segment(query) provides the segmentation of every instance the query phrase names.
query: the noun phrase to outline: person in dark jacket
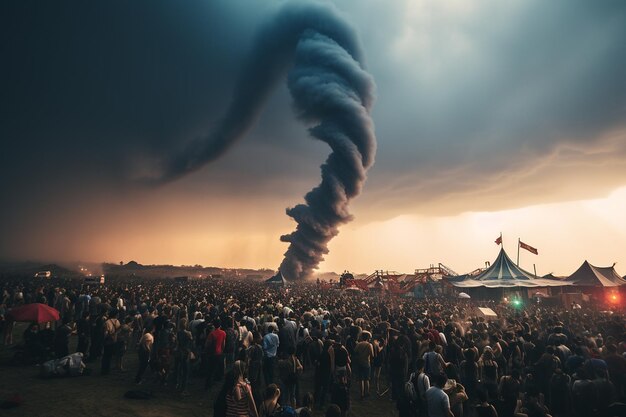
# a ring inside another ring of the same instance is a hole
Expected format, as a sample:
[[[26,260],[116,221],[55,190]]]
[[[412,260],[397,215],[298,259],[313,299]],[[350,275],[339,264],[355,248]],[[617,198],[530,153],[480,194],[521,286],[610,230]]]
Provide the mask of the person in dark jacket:
[[[78,338],[78,342],[76,350],[78,352],[83,353],[84,357],[86,357],[88,352],[91,338],[91,329],[90,314],[88,310],[86,310],[82,313],[82,317],[78,321],[76,327],[76,331]]]

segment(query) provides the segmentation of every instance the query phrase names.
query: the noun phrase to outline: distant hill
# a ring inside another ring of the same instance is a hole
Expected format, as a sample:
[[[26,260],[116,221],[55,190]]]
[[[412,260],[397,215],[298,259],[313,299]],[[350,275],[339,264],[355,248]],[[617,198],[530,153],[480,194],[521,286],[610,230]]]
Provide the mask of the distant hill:
[[[138,268],[143,266],[141,265],[135,261],[130,261],[124,266],[127,268]]]
[[[111,277],[130,277],[153,278],[168,278],[186,276],[193,278],[205,278],[211,276],[221,276],[227,278],[245,278],[249,276],[259,276],[262,278],[268,278],[274,274],[274,271],[267,269],[256,270],[252,269],[230,269],[215,267],[206,267],[199,265],[183,265],[179,266],[169,265],[143,265],[135,261],[131,261],[125,264],[117,264],[105,263],[102,265],[104,274]]]
[[[51,271],[52,276],[61,277],[71,277],[80,275],[77,271],[63,267],[53,263],[49,263],[43,264],[39,262],[26,261],[24,262],[4,262],[0,263],[0,273],[8,275],[16,275],[33,276],[40,271]]]
[[[260,280],[266,279],[274,275],[277,271],[269,269],[225,268],[197,265],[144,265],[134,260],[132,260],[124,264],[84,262],[63,263],[67,266],[61,266],[55,263],[47,263],[30,261],[18,262],[0,262],[0,274],[8,276],[33,276],[40,271],[50,271],[54,277],[71,278],[83,276],[88,273],[96,275],[103,274],[109,278],[171,278],[185,276],[192,278],[206,278],[212,276],[220,276],[226,278],[238,278]],[[314,275],[315,279],[338,281],[340,275],[334,272],[322,272]]]

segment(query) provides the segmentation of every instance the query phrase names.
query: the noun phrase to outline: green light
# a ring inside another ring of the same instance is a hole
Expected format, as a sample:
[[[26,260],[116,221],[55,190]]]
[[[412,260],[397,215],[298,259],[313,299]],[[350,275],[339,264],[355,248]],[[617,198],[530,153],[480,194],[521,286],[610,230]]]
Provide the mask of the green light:
[[[517,299],[513,299],[515,300],[512,300],[513,305],[516,307],[518,307],[522,305],[522,304],[521,300]]]

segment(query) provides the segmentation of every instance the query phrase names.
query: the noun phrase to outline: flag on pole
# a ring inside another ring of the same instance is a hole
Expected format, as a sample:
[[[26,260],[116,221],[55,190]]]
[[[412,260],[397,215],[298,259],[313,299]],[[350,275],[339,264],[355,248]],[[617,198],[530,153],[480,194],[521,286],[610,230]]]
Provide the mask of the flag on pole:
[[[500,235],[495,241],[496,245],[501,245],[502,243],[502,235]]]
[[[522,248],[527,250],[532,253],[536,255],[538,255],[538,250],[535,248],[525,243],[520,240],[519,242],[519,246]]]

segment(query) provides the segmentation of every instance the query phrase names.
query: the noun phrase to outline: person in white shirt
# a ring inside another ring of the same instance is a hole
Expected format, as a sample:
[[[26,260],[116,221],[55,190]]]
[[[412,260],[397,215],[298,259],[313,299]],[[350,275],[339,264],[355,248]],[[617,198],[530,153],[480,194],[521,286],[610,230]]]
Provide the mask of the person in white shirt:
[[[445,375],[441,374],[437,374],[432,377],[432,381],[434,385],[429,388],[426,392],[426,399],[428,414],[429,417],[455,417],[450,408],[450,403],[448,395],[443,391],[443,387],[447,379]]]

